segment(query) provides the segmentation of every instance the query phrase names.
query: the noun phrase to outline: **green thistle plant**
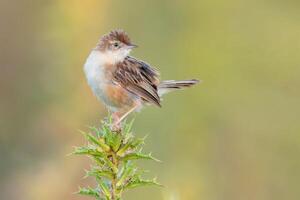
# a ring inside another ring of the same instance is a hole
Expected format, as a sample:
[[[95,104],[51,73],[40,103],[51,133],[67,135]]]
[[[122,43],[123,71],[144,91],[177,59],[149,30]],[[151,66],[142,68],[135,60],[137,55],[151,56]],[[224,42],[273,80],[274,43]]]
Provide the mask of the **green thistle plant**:
[[[86,177],[95,177],[97,184],[95,188],[88,187],[84,188],[79,188],[78,194],[85,195],[93,197],[97,200],[120,200],[124,191],[137,187],[151,185],[162,186],[154,179],[149,180],[141,178],[145,171],[138,168],[135,163],[135,160],[146,159],[160,162],[150,154],[146,154],[142,153],[142,148],[145,138],[136,139],[131,132],[133,121],[130,123],[124,123],[123,130],[116,132],[110,129],[111,120],[109,118],[108,123],[105,121],[100,129],[93,127],[91,129],[91,133],[82,132],[88,142],[87,145],[80,147],[76,147],[73,154],[78,155],[85,155],[89,157],[93,160],[93,164],[90,169],[86,171]]]

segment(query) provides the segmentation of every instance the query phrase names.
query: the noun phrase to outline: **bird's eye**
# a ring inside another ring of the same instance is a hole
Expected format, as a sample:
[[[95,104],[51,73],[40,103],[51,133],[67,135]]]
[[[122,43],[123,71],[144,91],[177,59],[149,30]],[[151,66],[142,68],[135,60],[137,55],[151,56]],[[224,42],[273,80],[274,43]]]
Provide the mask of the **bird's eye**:
[[[112,45],[115,47],[119,47],[119,43],[116,42]]]

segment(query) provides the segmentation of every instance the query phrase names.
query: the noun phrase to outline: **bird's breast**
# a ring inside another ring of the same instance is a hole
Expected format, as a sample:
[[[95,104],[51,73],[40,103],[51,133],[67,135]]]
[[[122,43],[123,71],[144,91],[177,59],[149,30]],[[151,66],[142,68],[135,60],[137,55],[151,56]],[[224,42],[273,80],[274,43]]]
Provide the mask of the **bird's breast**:
[[[111,70],[108,69],[109,66],[108,66],[104,63],[100,53],[96,51],[92,51],[87,60],[84,66],[85,76],[86,74],[87,81],[93,92],[96,96],[106,103],[107,101],[105,93],[105,88],[106,90],[107,85],[112,83],[112,75]]]
[[[113,77],[114,65],[109,64],[105,63],[97,53],[92,52],[89,56],[84,66],[85,75],[88,83],[96,97],[105,103],[108,107],[112,109],[116,109],[128,105],[128,106],[132,104],[132,98],[130,94],[123,88],[119,85],[113,82]]]

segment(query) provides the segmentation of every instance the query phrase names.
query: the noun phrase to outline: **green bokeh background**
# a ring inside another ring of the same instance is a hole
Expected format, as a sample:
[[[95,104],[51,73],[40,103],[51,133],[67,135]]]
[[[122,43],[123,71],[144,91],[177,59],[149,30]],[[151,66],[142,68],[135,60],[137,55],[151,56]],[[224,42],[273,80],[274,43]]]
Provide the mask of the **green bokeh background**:
[[[86,130],[88,125],[97,125],[108,113],[92,94],[86,82],[82,68],[87,56],[101,35],[115,28],[123,28],[140,47],[134,51],[133,55],[150,63],[161,71],[163,79],[199,78],[203,80],[202,84],[188,90],[170,94],[164,98],[163,108],[148,107],[135,116],[134,133],[139,136],[148,135],[146,149],[165,162],[158,164],[145,161],[140,164],[146,168],[164,184],[165,188],[141,188],[127,193],[124,199],[165,200],[265,200],[300,199],[300,120],[300,65],[300,2],[295,0],[280,1],[276,0],[240,0],[162,1],[72,0],[32,1],[0,0],[0,200],[83,200],[88,198],[72,194],[79,185],[93,184],[92,180],[83,180],[84,168],[90,167],[88,159],[77,157],[67,157],[73,146],[83,144],[83,139],[77,129]]]

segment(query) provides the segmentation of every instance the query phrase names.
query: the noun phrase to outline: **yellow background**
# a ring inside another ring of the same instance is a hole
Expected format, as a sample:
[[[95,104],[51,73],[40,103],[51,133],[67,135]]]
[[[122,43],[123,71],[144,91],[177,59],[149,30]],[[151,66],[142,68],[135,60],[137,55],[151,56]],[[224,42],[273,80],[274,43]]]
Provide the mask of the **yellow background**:
[[[89,168],[89,160],[83,157],[67,156],[75,145],[81,145],[84,141],[78,130],[87,130],[87,125],[98,125],[107,113],[103,105],[96,100],[86,83],[82,67],[89,52],[95,45],[101,35],[115,28],[124,28],[139,47],[132,54],[160,69],[163,79],[175,79],[198,78],[204,80],[202,84],[188,90],[170,94],[163,99],[163,108],[148,107],[135,116],[134,133],[141,137],[148,134],[145,151],[150,151],[164,163],[159,164],[146,161],[139,164],[151,171],[150,175],[156,176],[166,188],[140,188],[127,193],[124,199],[139,200],[265,200],[300,199],[300,120],[300,65],[300,2],[295,0],[233,0],[223,1],[212,0],[190,1],[172,0],[167,1],[155,0],[148,1],[134,0],[112,1],[90,0],[72,0],[32,1],[0,0],[0,200],[82,200],[88,198],[72,194],[80,186],[94,183],[90,180],[83,180],[84,168]]]

